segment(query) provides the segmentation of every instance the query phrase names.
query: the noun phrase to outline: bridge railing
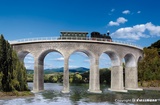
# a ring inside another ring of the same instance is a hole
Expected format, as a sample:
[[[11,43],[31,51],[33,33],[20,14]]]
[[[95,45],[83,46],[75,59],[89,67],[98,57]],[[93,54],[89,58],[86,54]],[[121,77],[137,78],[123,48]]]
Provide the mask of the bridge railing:
[[[101,41],[111,43],[115,43],[127,45],[140,48],[142,49],[142,47],[140,46],[129,42],[117,40],[108,40],[104,38],[98,38],[84,37],[39,37],[35,38],[31,38],[21,39],[10,41],[9,40],[10,44],[24,43],[27,42],[34,42],[47,41],[62,40],[84,40],[97,41]]]

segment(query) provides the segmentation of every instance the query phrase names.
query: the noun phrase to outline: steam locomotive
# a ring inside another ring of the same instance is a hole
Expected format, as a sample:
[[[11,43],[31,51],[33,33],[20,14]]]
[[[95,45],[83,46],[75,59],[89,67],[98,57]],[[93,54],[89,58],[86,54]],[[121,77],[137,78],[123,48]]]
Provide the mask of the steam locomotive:
[[[91,35],[92,40],[102,40],[103,39],[105,41],[110,41],[111,43],[112,39],[109,35],[109,31],[108,30],[107,35],[105,34],[101,34],[98,32],[92,32]]]

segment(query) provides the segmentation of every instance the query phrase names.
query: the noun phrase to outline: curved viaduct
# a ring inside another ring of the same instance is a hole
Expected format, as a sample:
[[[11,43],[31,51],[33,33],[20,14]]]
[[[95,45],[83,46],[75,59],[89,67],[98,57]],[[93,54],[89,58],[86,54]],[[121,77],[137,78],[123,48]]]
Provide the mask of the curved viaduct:
[[[36,92],[44,90],[44,80],[43,76],[44,64],[44,59],[47,54],[51,52],[59,52],[64,58],[64,62],[63,83],[63,88],[62,92],[64,93],[68,93],[69,91],[69,58],[72,53],[77,52],[82,52],[86,54],[89,58],[90,60],[90,72],[89,87],[88,91],[90,92],[97,93],[101,93],[99,79],[99,58],[102,53],[106,53],[110,57],[112,65],[111,70],[111,85],[110,90],[115,91],[126,91],[131,89],[133,90],[137,90],[138,88],[138,83],[137,64],[139,60],[139,59],[143,57],[143,53],[141,48],[134,46],[120,43],[112,42],[101,41],[85,40],[42,40],[44,41],[38,40],[40,41],[14,42],[10,42],[13,47],[17,52],[18,56],[21,61],[24,61],[25,56],[29,53],[33,54],[34,60],[34,82],[33,91],[37,91]],[[125,80],[124,82],[123,79],[123,57],[125,61]],[[124,83],[125,81],[125,86],[124,87]]]

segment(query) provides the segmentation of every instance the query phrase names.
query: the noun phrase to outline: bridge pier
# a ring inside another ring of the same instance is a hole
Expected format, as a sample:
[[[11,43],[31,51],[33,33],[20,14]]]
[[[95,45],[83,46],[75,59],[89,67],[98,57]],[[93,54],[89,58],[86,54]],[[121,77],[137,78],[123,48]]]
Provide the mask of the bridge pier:
[[[124,90],[123,81],[123,67],[121,66],[113,66],[111,69],[111,88],[109,88],[109,90],[119,92],[127,92],[127,90]]]
[[[41,60],[35,59],[34,66],[34,74],[33,87],[33,92],[39,92],[44,90],[44,83],[43,70],[43,61]]]
[[[65,93],[69,93],[70,92],[69,87],[69,71],[68,66],[69,58],[68,57],[66,58],[65,56],[64,61],[64,65],[63,78],[63,90],[60,92]]]
[[[130,90],[144,90],[139,88],[138,87],[138,78],[137,67],[125,67],[125,89]]]
[[[88,91],[92,93],[102,93],[101,89],[100,91],[100,87],[99,72],[99,59],[94,60],[93,58],[91,61],[90,74],[89,78],[90,76],[89,83],[89,87]]]

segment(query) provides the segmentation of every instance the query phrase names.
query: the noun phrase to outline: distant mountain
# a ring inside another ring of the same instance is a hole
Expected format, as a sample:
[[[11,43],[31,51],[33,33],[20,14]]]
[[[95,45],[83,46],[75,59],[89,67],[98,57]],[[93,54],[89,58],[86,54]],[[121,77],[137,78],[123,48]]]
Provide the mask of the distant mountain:
[[[73,68],[68,70],[71,72],[76,72],[83,73],[87,71],[89,71],[89,69],[88,68],[80,67],[78,68]]]
[[[80,67],[78,68],[71,68],[70,67],[69,72],[75,73],[76,72],[83,73],[87,71],[89,71],[89,69],[88,68]],[[44,71],[44,74],[49,74],[57,72],[63,72],[64,67],[63,69],[63,67],[61,68],[45,69]],[[35,72],[33,70],[27,69],[27,74],[32,74]]]

